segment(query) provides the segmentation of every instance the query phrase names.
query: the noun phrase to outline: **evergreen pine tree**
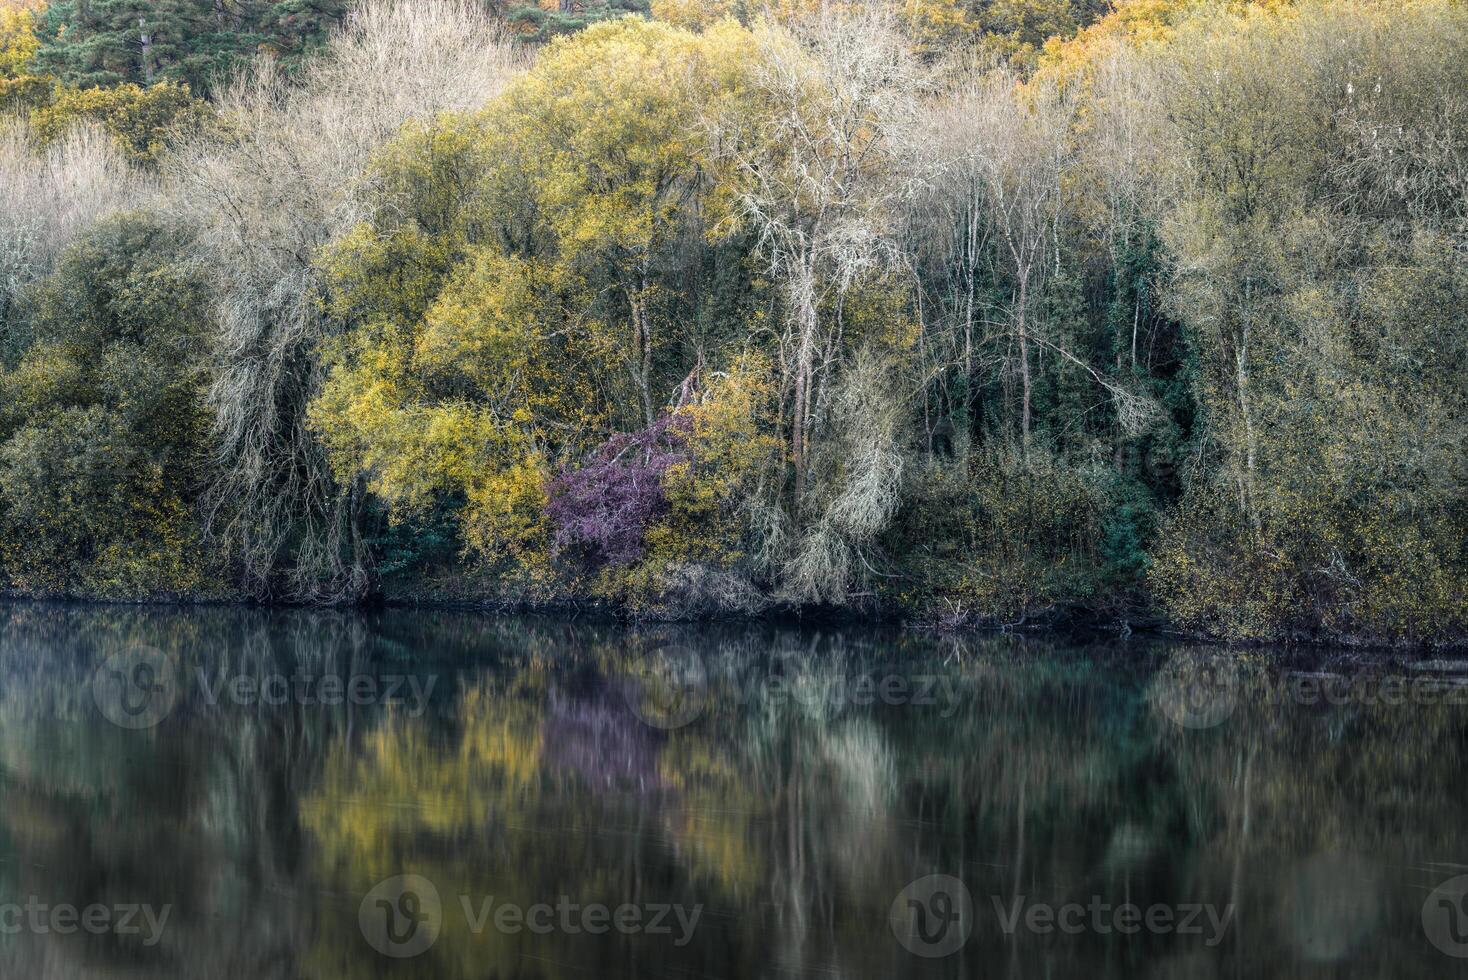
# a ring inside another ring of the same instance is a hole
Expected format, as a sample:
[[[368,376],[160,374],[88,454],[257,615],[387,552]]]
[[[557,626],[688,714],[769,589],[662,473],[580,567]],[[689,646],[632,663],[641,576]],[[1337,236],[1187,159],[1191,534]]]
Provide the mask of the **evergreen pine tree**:
[[[293,63],[323,42],[346,8],[345,0],[58,0],[49,7],[39,27],[38,66],[77,87],[103,86],[129,82],[146,85],[162,81],[184,82],[197,92],[207,92],[215,82],[260,52],[270,52]]]

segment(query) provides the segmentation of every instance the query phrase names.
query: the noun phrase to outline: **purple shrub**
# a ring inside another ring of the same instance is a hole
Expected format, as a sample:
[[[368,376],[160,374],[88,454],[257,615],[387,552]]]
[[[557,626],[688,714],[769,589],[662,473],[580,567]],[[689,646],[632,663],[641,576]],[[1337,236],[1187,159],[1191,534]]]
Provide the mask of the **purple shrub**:
[[[578,553],[591,568],[633,563],[643,555],[645,532],[668,508],[661,479],[668,468],[686,459],[688,421],[667,413],[641,432],[615,435],[600,446],[582,468],[562,470],[550,483],[547,511],[556,528],[554,542],[557,550]]]

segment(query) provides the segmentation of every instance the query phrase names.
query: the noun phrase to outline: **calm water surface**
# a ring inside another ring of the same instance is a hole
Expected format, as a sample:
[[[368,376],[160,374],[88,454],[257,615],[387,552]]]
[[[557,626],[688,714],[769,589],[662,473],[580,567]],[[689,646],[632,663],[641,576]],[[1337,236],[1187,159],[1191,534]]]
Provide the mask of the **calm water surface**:
[[[1467,664],[1450,661],[1346,667],[1327,653],[1301,660],[1142,641],[1078,645],[1031,637],[944,638],[873,629],[649,628],[427,612],[348,613],[0,606],[0,978],[283,978],[1186,977],[1443,977],[1465,973],[1468,929],[1468,798],[1464,778]]]

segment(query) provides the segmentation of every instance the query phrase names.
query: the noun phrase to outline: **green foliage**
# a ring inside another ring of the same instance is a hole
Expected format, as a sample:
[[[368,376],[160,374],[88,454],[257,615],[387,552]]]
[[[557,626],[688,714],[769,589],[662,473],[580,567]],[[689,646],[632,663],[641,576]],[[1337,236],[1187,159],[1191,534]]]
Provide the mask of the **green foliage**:
[[[1103,551],[1103,526],[1118,514],[1105,475],[1076,469],[1049,455],[1033,454],[1026,460],[1014,449],[995,448],[956,464],[930,464],[914,476],[907,500],[886,542],[891,552],[908,556],[911,579],[897,584],[902,601],[920,608],[925,619],[950,624],[1023,622],[1094,601],[1097,592],[1114,584],[1103,579],[1112,556]]]
[[[207,118],[204,104],[193,98],[187,85],[162,82],[144,88],[131,83],[104,88],[79,89],[59,88],[44,105],[29,114],[32,131],[42,145],[55,141],[78,123],[88,122],[100,125],[117,140],[134,162],[145,165],[156,165],[170,137],[202,124]]]
[[[289,68],[300,65],[320,50],[341,23],[350,5],[348,0],[276,0],[265,5],[259,16],[262,33],[267,37],[262,49],[278,58]]]
[[[1156,499],[1143,483],[1119,479],[1111,494],[1112,505],[1102,521],[1099,554],[1107,587],[1123,596],[1129,588],[1137,589],[1152,561],[1149,554],[1158,509]]]
[[[45,76],[23,75],[15,78],[0,78],[0,113],[24,116],[34,109],[48,105],[54,94],[54,80]]]
[[[4,407],[0,424],[0,565],[14,587],[37,593],[81,593],[119,597],[208,591],[209,571],[192,505],[205,473],[209,420],[203,406],[201,365],[206,286],[184,255],[187,240],[177,228],[145,217],[122,217],[104,223],[67,251],[55,272],[38,284],[31,344],[14,367],[0,376]]]
[[[1468,639],[1468,285],[1468,14],[1451,0],[1388,3],[1129,0],[1104,15],[1098,3],[925,1],[900,5],[660,1],[651,20],[635,2],[509,8],[526,64],[479,8],[369,6],[327,63],[297,76],[269,68],[217,98],[218,115],[192,94],[261,51],[300,64],[343,14],[337,1],[64,0],[0,22],[0,103],[23,118],[2,144],[5,315],[0,386],[0,566],[20,591],[135,596],[206,590],[199,498],[254,516],[231,523],[232,574],[263,595],[288,578],[294,594],[448,595],[518,601],[593,600],[656,618],[752,613],[774,604],[891,611],[949,625],[1150,614],[1217,638],[1432,644]],[[136,215],[90,224],[125,200],[190,215],[187,225]],[[616,562],[588,562],[575,542],[615,543]],[[124,166],[106,141],[78,123],[104,127],[131,158]]]
[[[957,46],[976,47],[983,57],[1007,60],[1017,65],[1034,65],[1048,41],[1067,39],[1105,12],[1105,6],[1092,0],[993,0],[989,3],[970,0],[909,0],[902,5],[902,11],[922,47],[932,56],[941,57]]]
[[[650,10],[649,0],[593,0],[586,2],[579,0],[560,0],[555,10],[529,3],[512,3],[507,5],[505,18],[512,31],[523,40],[533,43],[545,43],[557,37],[573,34],[601,21],[633,14],[647,14]]]
[[[47,8],[38,28],[40,44],[35,63],[67,83],[82,88],[128,83],[150,85],[161,80],[187,85],[197,92],[206,92],[260,52],[274,53],[291,64],[318,46],[339,20],[347,4],[337,0],[115,0],[57,0]]]
[[[629,430],[650,419],[655,395],[686,375],[690,357],[667,345],[679,294],[671,285],[688,267],[674,245],[687,245],[685,203],[699,176],[694,110],[685,84],[707,68],[706,42],[694,35],[641,20],[601,24],[549,48],[538,64],[481,117],[443,117],[430,127],[411,127],[377,162],[382,198],[378,216],[339,242],[328,259],[336,316],[351,328],[332,349],[331,374],[311,416],[343,478],[364,473],[372,490],[400,512],[417,512],[446,492],[463,497],[464,539],[490,567],[543,579],[550,565],[544,483],[554,462],[580,458],[613,432]]]
[[[1162,540],[1152,582],[1173,618],[1239,640],[1290,636],[1410,641],[1461,634],[1468,617],[1464,539],[1465,341],[1461,202],[1406,189],[1442,186],[1447,159],[1468,151],[1459,128],[1446,155],[1411,154],[1382,173],[1383,156],[1399,152],[1393,140],[1420,147],[1447,117],[1462,119],[1468,108],[1448,93],[1468,85],[1460,44],[1468,43],[1468,22],[1459,9],[1426,7],[1411,15],[1317,9],[1288,20],[1194,27],[1179,40],[1168,94],[1182,152],[1196,167],[1163,230],[1180,267],[1171,301],[1200,356],[1194,391],[1209,432],[1200,446],[1211,466],[1194,480]]]

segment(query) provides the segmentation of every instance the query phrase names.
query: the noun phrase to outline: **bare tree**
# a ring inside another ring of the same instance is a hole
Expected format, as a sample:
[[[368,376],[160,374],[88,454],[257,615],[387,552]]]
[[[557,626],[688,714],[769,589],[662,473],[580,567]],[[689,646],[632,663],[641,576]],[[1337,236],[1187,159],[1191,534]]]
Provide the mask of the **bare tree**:
[[[222,478],[212,494],[215,528],[243,563],[251,588],[264,594],[282,579],[284,593],[291,598],[350,599],[369,585],[366,549],[356,536],[357,491],[336,484],[321,448],[306,427],[305,410],[322,380],[319,348],[330,327],[322,313],[317,257],[324,246],[367,216],[373,155],[411,119],[479,108],[498,93],[517,69],[517,59],[501,25],[470,0],[369,0],[355,8],[322,57],[312,62],[298,85],[287,85],[267,59],[226,89],[219,101],[221,125],[175,153],[167,172],[177,204],[201,226],[200,244],[218,285],[215,381],[210,397],[218,417]],[[293,568],[281,569],[287,549],[294,553]]]
[[[923,85],[921,69],[887,13],[868,10],[854,13],[826,10],[787,29],[764,21],[755,30],[759,54],[750,97],[710,122],[714,156],[729,167],[737,197],[737,219],[755,229],[783,298],[786,322],[781,344],[789,399],[789,436],[794,466],[794,513],[799,524],[817,410],[817,389],[840,350],[840,319],[828,312],[862,275],[899,262],[898,231],[913,182],[903,160]]]
[[[928,107],[924,127],[934,157],[926,222],[944,225],[943,257],[953,292],[947,299],[949,317],[957,320],[963,337],[956,353],[974,386],[973,372],[983,367],[978,346],[999,346],[998,364],[1020,383],[1018,424],[1022,448],[1027,452],[1032,438],[1034,379],[1040,354],[1050,352],[1084,371],[1113,398],[1123,429],[1136,431],[1154,415],[1152,403],[1110,380],[1069,349],[1062,338],[1051,336],[1035,312],[1049,281],[1061,271],[1060,246],[1066,209],[1066,181],[1076,170],[1076,98],[1044,77],[1024,82],[1006,69],[965,70],[946,94]],[[983,283],[1004,288],[1009,299],[991,310],[977,299]]]
[[[976,141],[965,101],[946,93],[924,105],[916,142],[923,161],[924,186],[909,218],[909,247],[922,281],[936,284],[936,295],[924,301],[924,327],[933,343],[929,355],[942,367],[956,364],[967,380],[966,408],[971,428],[977,426],[981,409],[980,386],[976,383],[984,339],[981,331],[990,314],[986,292],[992,273],[992,224],[989,219],[984,169],[979,162],[983,147]]]
[[[1020,94],[1015,77],[1000,70],[977,80],[960,95],[972,122],[979,151],[975,159],[1001,261],[1006,263],[1013,294],[1007,316],[1021,384],[1020,432],[1022,445],[1027,452],[1031,441],[1033,370],[1031,355],[1037,338],[1031,311],[1051,271],[1058,271],[1058,255],[1053,263],[1050,256],[1058,245],[1062,195],[1061,180],[1068,162],[1073,102],[1053,86],[1039,81]]]
[[[908,415],[909,391],[891,367],[868,350],[855,354],[832,389],[832,430],[815,455],[823,478],[817,483],[823,492],[813,498],[811,512],[786,569],[784,591],[800,601],[848,601],[851,584],[875,572],[867,555],[879,535],[887,528],[900,503],[904,468],[902,439]]]
[[[1083,202],[1076,203],[1102,241],[1113,270],[1122,267],[1124,249],[1137,238],[1146,216],[1148,201],[1165,195],[1166,172],[1153,165],[1161,121],[1157,111],[1156,72],[1152,65],[1129,48],[1120,47],[1104,56],[1092,67],[1086,104],[1086,118],[1078,134],[1077,161]],[[1129,338],[1117,350],[1129,350],[1132,369],[1137,367],[1141,308],[1134,307]]]
[[[50,271],[58,255],[78,234],[109,213],[139,205],[151,191],[150,182],[131,169],[111,137],[99,128],[80,126],[39,152],[23,123],[0,126],[0,330],[15,329],[24,288]],[[13,346],[20,338],[2,337],[0,349]]]

